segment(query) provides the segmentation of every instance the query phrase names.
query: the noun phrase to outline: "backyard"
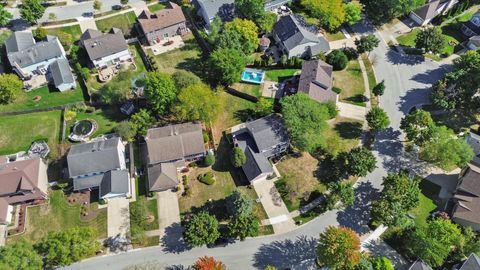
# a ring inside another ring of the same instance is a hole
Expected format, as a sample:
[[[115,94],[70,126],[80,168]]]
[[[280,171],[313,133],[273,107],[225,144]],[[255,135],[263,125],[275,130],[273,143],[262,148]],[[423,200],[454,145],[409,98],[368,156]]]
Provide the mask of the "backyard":
[[[0,105],[0,112],[13,112],[29,110],[34,109],[40,109],[76,103],[84,101],[84,96],[81,89],[77,84],[77,89],[61,92],[48,86],[44,86],[40,88],[32,90],[27,92],[22,90],[17,96],[14,102],[6,105]]]
[[[132,11],[130,12],[103,19],[96,21],[97,29],[103,32],[109,31],[112,27],[113,27],[121,29],[123,33],[126,37],[129,37],[133,35],[134,25],[136,22],[136,17],[135,13]]]
[[[295,75],[300,73],[300,70],[298,69],[294,69],[288,68],[286,69],[271,69],[267,71],[266,72],[266,79],[269,80],[277,82],[281,82]]]
[[[127,117],[120,113],[119,109],[115,107],[110,108],[99,109],[92,112],[77,112],[75,120],[69,122],[67,125],[66,135],[68,135],[72,129],[73,125],[78,121],[86,119],[90,119],[95,120],[98,126],[97,130],[91,135],[91,138],[97,137],[104,134],[113,133],[114,129],[118,124]]]
[[[365,91],[364,86],[364,82],[362,74],[358,60],[353,60],[348,63],[347,67],[343,70],[338,71],[334,71],[333,76],[333,82],[334,86],[341,89],[340,100],[349,103],[356,105],[362,106],[366,106],[364,93]]]
[[[35,243],[45,236],[51,231],[64,231],[71,228],[78,227],[92,227],[96,232],[97,238],[102,239],[107,237],[107,209],[101,209],[93,220],[87,221],[80,221],[81,205],[77,203],[73,205],[70,205],[65,198],[63,192],[60,190],[55,190],[50,193],[49,204],[35,206],[27,208],[26,232],[22,235],[9,237],[7,240],[8,243],[16,242],[22,237]],[[94,209],[97,208],[98,204],[94,202],[92,205]]]
[[[50,157],[56,157],[57,153],[56,147],[59,141],[61,125],[61,111],[57,110],[58,111],[52,111],[10,116],[0,116],[0,154],[11,154],[20,151],[26,151],[32,143],[37,140],[46,140],[50,147]]]

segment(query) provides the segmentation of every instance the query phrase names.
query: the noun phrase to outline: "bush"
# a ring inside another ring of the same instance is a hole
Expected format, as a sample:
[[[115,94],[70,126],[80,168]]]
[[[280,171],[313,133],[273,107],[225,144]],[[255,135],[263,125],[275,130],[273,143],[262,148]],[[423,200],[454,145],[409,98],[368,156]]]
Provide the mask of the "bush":
[[[210,166],[214,164],[215,160],[215,156],[210,154],[208,154],[204,159],[204,165],[206,166]]]
[[[190,197],[191,197],[192,193],[192,188],[191,190],[190,186],[186,186],[185,185],[184,190],[183,196]]]
[[[338,50],[333,50],[332,52],[327,55],[326,62],[331,65],[332,65],[334,70],[341,70],[345,69],[348,63],[348,59],[346,55],[342,51]]]
[[[33,33],[33,35],[37,40],[41,40],[45,39],[48,33],[47,33],[46,29],[45,29],[41,27],[36,28],[38,29],[33,30],[32,35]]]
[[[340,94],[342,91],[342,89],[337,87],[332,87],[332,91],[338,94]]]
[[[237,147],[234,147],[232,150],[231,157],[231,161],[233,166],[237,168],[241,167],[242,166],[246,163],[246,156],[244,152],[241,148]]]
[[[202,132],[204,143],[208,143],[210,140],[209,134],[206,132],[204,131]]]
[[[355,49],[351,47],[348,47],[343,49],[343,53],[347,56],[348,60],[353,60],[358,58],[359,56],[359,55],[356,49]]]
[[[203,183],[209,185],[213,185],[215,181],[213,177],[213,173],[212,172],[208,172],[206,173],[202,175],[202,174],[197,177],[198,180]]]

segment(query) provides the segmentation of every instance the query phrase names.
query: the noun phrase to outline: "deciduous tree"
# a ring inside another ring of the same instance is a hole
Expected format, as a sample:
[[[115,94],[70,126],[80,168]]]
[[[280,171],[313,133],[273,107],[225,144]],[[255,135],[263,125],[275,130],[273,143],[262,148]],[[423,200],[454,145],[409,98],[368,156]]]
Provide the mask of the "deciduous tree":
[[[366,15],[370,21],[376,25],[380,25],[386,23],[399,16],[407,13],[421,6],[425,3],[425,0],[361,0]]]
[[[376,159],[372,152],[366,148],[362,147],[356,147],[351,150],[348,154],[346,158],[346,162],[345,167],[350,175],[360,176],[361,177],[365,177],[369,173],[373,171],[376,167]]]
[[[210,64],[212,79],[213,80],[226,85],[230,85],[236,82],[240,81],[241,73],[244,69],[246,65],[246,60],[244,55],[240,52],[238,50],[226,48],[219,48],[214,51],[210,56]]]
[[[22,80],[21,82],[17,75],[12,74],[0,74],[0,104],[7,104],[15,100],[16,96],[22,91],[23,85]]]
[[[317,0],[302,0],[301,5],[307,9],[314,17],[318,18],[321,22],[321,26],[330,31],[334,31],[338,29],[345,21],[345,14],[344,5],[342,0],[331,0],[327,1]]]
[[[200,257],[195,263],[193,266],[193,269],[198,270],[226,270],[226,266],[220,261],[218,261],[212,257],[204,256],[205,257]]]
[[[129,142],[133,141],[134,138],[136,134],[136,131],[134,127],[131,122],[127,121],[121,121],[115,128],[115,133],[116,133],[124,140]]]
[[[184,235],[187,242],[193,247],[205,245],[212,244],[217,240],[220,235],[218,228],[218,223],[217,219],[213,216],[204,211],[197,214],[192,214],[189,220],[185,221],[185,228]]]
[[[34,249],[32,245],[27,241],[23,239],[13,244],[5,246],[0,248],[0,269],[10,270],[39,270],[43,269],[43,265],[42,258]]]
[[[156,115],[161,116],[166,115],[169,111],[171,106],[176,98],[177,92],[175,84],[170,75],[164,73],[156,72],[149,72],[146,77],[146,83],[144,91],[146,99],[150,108]]]
[[[174,107],[173,111],[178,118],[185,121],[189,121],[200,120],[206,122],[215,121],[220,113],[223,111],[224,104],[222,96],[214,92],[210,87],[203,83],[196,83],[198,84],[191,85],[181,90],[178,96],[178,101]]]
[[[326,62],[331,65],[332,65],[334,70],[341,70],[345,69],[348,63],[348,58],[343,51],[339,50],[332,50],[326,57]]]
[[[184,70],[178,70],[172,74],[172,78],[178,91],[179,91],[189,86],[197,84],[202,82],[200,78],[191,72]]]
[[[431,52],[435,54],[441,52],[444,48],[446,44],[446,40],[442,33],[441,29],[438,27],[429,27],[420,30],[417,34],[415,41],[415,48],[422,49],[426,52]]]
[[[22,5],[20,6],[20,10],[21,18],[31,24],[36,24],[38,19],[40,19],[43,15],[45,11],[45,6],[44,8],[39,0],[24,0],[23,2],[22,0]]]
[[[336,227],[330,226],[322,233],[321,233],[318,241],[317,252],[318,260],[321,265],[328,267],[331,269],[353,269],[359,262],[361,257],[360,252],[360,240],[358,235],[354,231],[349,228],[343,227]]]
[[[234,2],[235,6],[235,10],[239,12],[245,18],[252,21],[256,22],[261,19],[264,15],[265,13],[265,9],[264,0],[235,0]]]
[[[366,118],[367,122],[370,129],[375,132],[381,131],[385,129],[390,125],[390,121],[388,116],[384,110],[382,108],[378,107],[374,107],[367,113]]]
[[[253,237],[258,235],[259,227],[259,221],[257,217],[253,215],[241,215],[235,217],[228,223],[227,227],[229,236],[235,238],[239,237],[242,242],[247,237]]]
[[[10,21],[13,17],[13,15],[9,12],[2,6],[0,6],[0,26],[6,26]]]
[[[361,15],[362,7],[356,2],[350,2],[344,5],[345,13],[345,20],[349,25],[353,25],[361,21]]]
[[[138,134],[143,136],[146,135],[147,131],[150,127],[152,124],[154,120],[151,116],[148,111],[144,109],[140,109],[138,112],[132,115],[130,121],[132,125],[132,127],[136,132]]]
[[[400,128],[405,132],[407,139],[413,142],[417,145],[421,146],[432,138],[435,127],[435,123],[431,117],[430,113],[420,109],[418,109],[411,112],[402,119],[401,122]]]
[[[358,53],[362,53],[366,52],[369,53],[375,49],[379,44],[380,40],[373,34],[370,34],[365,36],[361,36],[360,39],[355,39],[355,44],[357,48]]]
[[[225,23],[224,27],[224,31],[234,31],[238,33],[240,37],[240,41],[242,45],[243,53],[246,55],[248,55],[255,51],[259,47],[258,29],[254,22],[250,21],[251,20],[235,18],[233,21]]]
[[[383,256],[381,257],[377,257],[373,262],[373,269],[376,270],[394,270],[393,264],[392,263],[387,257]]]

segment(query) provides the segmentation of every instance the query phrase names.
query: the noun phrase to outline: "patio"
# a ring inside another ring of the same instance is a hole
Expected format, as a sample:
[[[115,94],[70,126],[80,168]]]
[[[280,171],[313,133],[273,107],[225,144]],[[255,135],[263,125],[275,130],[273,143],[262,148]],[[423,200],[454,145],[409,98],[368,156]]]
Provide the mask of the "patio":
[[[24,81],[24,86],[27,91],[30,91],[41,87],[42,86],[47,84],[48,82],[46,76],[47,75],[33,75],[31,79],[29,80]]]
[[[100,82],[107,82],[109,81],[122,70],[128,68],[133,67],[134,71],[136,68],[136,66],[134,62],[133,62],[132,59],[125,61],[108,66],[98,70],[98,77]]]
[[[156,44],[151,46],[147,46],[144,48],[148,49],[151,49],[153,54],[157,55],[183,47],[185,45],[183,41],[181,36],[173,36],[175,37],[170,37],[164,40],[163,40]]]

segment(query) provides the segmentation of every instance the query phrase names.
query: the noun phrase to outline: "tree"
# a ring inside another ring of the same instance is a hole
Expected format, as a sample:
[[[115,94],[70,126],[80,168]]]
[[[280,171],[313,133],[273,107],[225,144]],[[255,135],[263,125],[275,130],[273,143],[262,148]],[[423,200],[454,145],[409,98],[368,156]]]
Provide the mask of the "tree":
[[[432,138],[435,127],[435,123],[431,117],[430,113],[420,109],[418,109],[411,112],[402,119],[401,122],[400,128],[405,132],[407,139],[415,143],[416,145],[421,146]]]
[[[345,15],[345,20],[350,26],[355,24],[361,21],[361,12],[362,7],[356,2],[350,2],[344,5]]]
[[[326,121],[331,118],[335,117],[334,113],[337,113],[329,110],[328,105],[324,103],[322,104],[312,99],[306,94],[300,92],[295,95],[291,95],[281,99],[282,114],[293,145],[300,150],[305,151],[313,151],[320,147],[325,147],[325,137],[321,135],[327,129],[327,125]]]
[[[360,3],[364,6],[364,10],[368,18],[372,23],[376,25],[380,25],[386,23],[399,16],[410,12],[425,4],[425,0],[361,0]]]
[[[63,47],[66,48],[67,51],[73,43],[73,37],[71,34],[64,32],[58,32],[57,35],[58,38]]]
[[[376,270],[394,270],[394,268],[392,263],[387,257],[381,256],[383,257],[377,257],[373,262],[373,269]]]
[[[240,37],[240,41],[243,46],[243,51],[246,55],[250,54],[256,50],[259,46],[258,29],[254,22],[250,21],[251,20],[235,18],[233,21],[225,23],[224,27],[224,31],[234,31],[238,33]]]
[[[398,226],[403,227],[408,225],[407,218],[407,212],[419,205],[420,188],[419,187],[420,179],[416,178],[410,179],[404,170],[397,174],[390,174],[383,178],[383,185],[384,187],[379,198],[372,203],[371,215],[373,220],[378,223],[388,226]]]
[[[359,264],[356,265],[355,270],[373,270],[373,266],[371,261],[370,258],[369,258],[363,254],[362,254],[360,259]]]
[[[230,85],[236,82],[240,81],[241,74],[244,69],[246,65],[246,60],[244,56],[238,51],[234,49],[224,48],[219,48],[214,51],[210,56],[210,64],[212,75],[212,79],[226,85]]]
[[[346,182],[334,182],[329,185],[330,193],[330,197],[329,199],[332,204],[334,204],[338,201],[342,202],[342,206],[345,207],[354,206],[355,196],[353,188],[353,184]]]
[[[277,270],[277,268],[273,266],[269,265],[268,265],[263,269],[266,270]]]
[[[252,214],[253,205],[253,201],[249,197],[244,194],[243,194],[238,191],[235,191],[229,195],[226,199],[226,204],[227,210],[229,213],[231,217],[248,216]]]
[[[384,94],[385,88],[385,84],[383,79],[381,82],[374,86],[374,88],[372,90],[373,94],[378,97],[378,96],[382,96]]]
[[[366,118],[367,122],[370,129],[375,132],[381,131],[385,129],[390,125],[390,121],[387,114],[386,113],[382,108],[378,107],[374,107],[367,113]]]
[[[133,130],[138,134],[143,136],[146,135],[148,129],[152,124],[154,120],[151,116],[148,111],[144,109],[140,109],[138,112],[132,115],[130,120]]]
[[[256,22],[258,26],[263,32],[267,33],[271,32],[274,26],[277,21],[277,16],[275,13],[271,12],[266,12],[262,18],[261,18],[257,21]]]
[[[101,10],[102,4],[103,3],[98,0],[94,0],[93,5],[94,10],[98,11]]]
[[[254,110],[255,114],[259,117],[263,117],[272,113],[273,109],[273,100],[268,98],[260,97],[256,103],[255,104]]]
[[[200,78],[191,72],[184,70],[178,70],[172,74],[172,78],[178,91],[179,91],[189,86],[197,84],[202,82]]]
[[[359,262],[361,257],[360,254],[360,240],[358,235],[354,231],[349,228],[343,227],[336,227],[330,226],[322,233],[320,235],[318,242],[317,251],[318,261],[321,266],[325,266],[331,269],[353,269]]]
[[[36,24],[38,19],[40,19],[43,15],[45,11],[45,9],[39,0],[25,0],[21,3],[23,4],[20,6],[20,12],[21,18],[31,24]]]
[[[54,13],[49,13],[48,16],[48,20],[51,21],[56,21],[57,19],[57,15]]]
[[[426,52],[431,52],[435,54],[439,53],[444,49],[446,42],[445,38],[442,33],[441,29],[438,27],[431,27],[427,28],[424,28],[419,31],[416,36],[415,41],[415,47],[418,49],[422,49]]]
[[[176,98],[177,92],[175,84],[170,75],[164,73],[156,72],[149,72],[146,77],[146,83],[144,91],[146,99],[151,110],[157,115],[162,116],[168,113],[172,104]]]
[[[3,26],[7,26],[7,25],[13,17],[13,15],[9,12],[2,6],[0,6],[0,27]]]
[[[220,261],[215,260],[213,257],[203,256],[205,257],[201,257],[193,264],[193,269],[198,270],[226,270],[226,266]]]
[[[130,0],[120,0],[120,3],[123,5],[127,5],[129,1]]]
[[[75,111],[71,110],[65,110],[64,116],[64,120],[68,122],[69,121],[71,121],[75,119],[77,115]]]
[[[259,221],[257,217],[253,215],[241,215],[235,217],[228,223],[227,228],[229,236],[235,238],[239,237],[242,242],[247,237],[251,237],[258,236],[259,228]]]
[[[13,270],[41,270],[43,265],[42,257],[36,252],[31,244],[31,243],[23,239],[11,245],[8,245],[4,247],[0,248],[0,269]]]
[[[124,140],[129,142],[133,141],[135,134],[136,136],[136,131],[132,123],[128,121],[121,121],[115,128],[115,133],[116,133]]]
[[[236,12],[237,11],[244,16],[243,17],[247,19],[252,21],[257,22],[263,17],[265,13],[265,9],[264,0],[235,0],[234,3]]]
[[[218,39],[215,44],[215,48],[220,49],[220,48],[229,49],[234,49],[241,53],[244,57],[245,55],[245,45],[242,41],[242,38],[239,32],[232,30],[224,30],[219,35]]]
[[[175,114],[179,119],[189,121],[200,120],[206,122],[212,122],[216,120],[218,116],[223,110],[224,103],[221,95],[212,91],[209,86],[203,83],[199,83],[197,84],[191,85],[181,90],[178,96],[178,101],[174,107],[173,110]]]
[[[367,149],[363,147],[356,147],[351,150],[348,154],[345,161],[346,162],[345,167],[350,175],[360,176],[361,177],[365,177],[369,173],[373,171],[376,167],[376,159],[372,152]]]
[[[206,34],[206,40],[212,45],[216,45],[216,41],[217,42],[221,31],[223,26],[223,23],[220,17],[218,16],[219,15],[215,16],[213,20],[210,24],[210,32],[207,36]]]
[[[100,248],[100,245],[97,241],[93,229],[86,227],[74,228],[58,232],[50,232],[46,238],[42,239],[35,247],[38,251],[40,255],[44,256],[45,267],[65,266],[70,264],[95,255]]]
[[[327,30],[331,32],[336,31],[345,21],[345,14],[344,5],[342,0],[331,0],[327,1],[317,0],[301,0],[301,5],[307,10],[316,18],[318,18],[321,22],[321,26]]]
[[[357,46],[357,50],[359,54],[366,52],[370,53],[374,49],[379,45],[380,40],[373,34],[370,34],[365,36],[361,36],[360,39],[355,39],[355,45]]]
[[[455,248],[451,257],[455,261],[462,261],[466,259],[470,254],[474,253],[478,254],[480,251],[480,238],[476,232],[470,227],[463,227],[461,236],[460,236],[455,245]]]
[[[204,211],[197,214],[193,214],[188,221],[185,222],[185,228],[184,235],[186,240],[192,247],[196,247],[204,245],[213,244],[217,240],[220,235],[218,228],[218,223],[217,219],[213,216]]]
[[[95,93],[99,98],[102,103],[107,104],[116,104],[121,103],[127,100],[128,96],[131,92],[130,88],[126,87],[121,87],[119,83],[115,80],[108,84],[103,85],[97,93]],[[86,74],[83,74],[85,71],[83,67],[80,71],[81,73],[81,77],[86,76]]]
[[[326,62],[331,65],[332,65],[334,70],[341,70],[345,69],[348,63],[348,58],[345,54],[345,53],[340,50],[332,50],[326,57]]]
[[[461,235],[461,232],[457,225],[448,220],[440,218],[428,222],[426,226],[418,226],[412,231],[408,237],[409,245],[409,254],[413,257],[417,257],[423,260],[427,264],[433,267],[439,267],[444,264],[445,261],[451,252],[453,246]]]
[[[16,96],[19,94],[23,87],[23,84],[17,76],[13,74],[0,74],[0,104],[7,104],[15,100]]]
[[[234,147],[232,150],[231,159],[232,165],[237,168],[241,167],[242,166],[246,163],[246,159],[247,159],[244,152],[241,148],[237,147]]]

